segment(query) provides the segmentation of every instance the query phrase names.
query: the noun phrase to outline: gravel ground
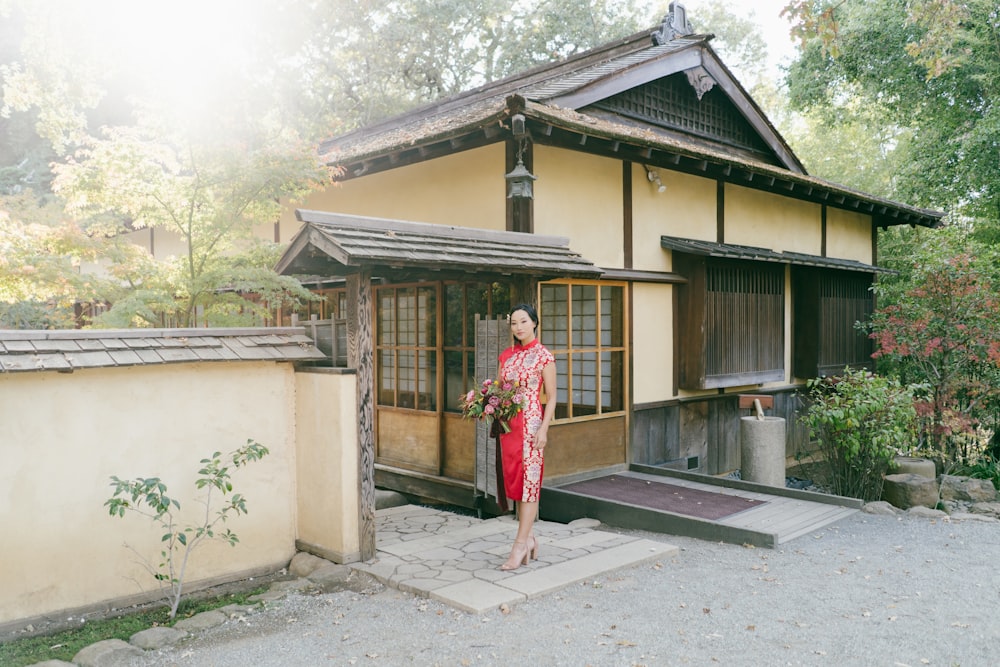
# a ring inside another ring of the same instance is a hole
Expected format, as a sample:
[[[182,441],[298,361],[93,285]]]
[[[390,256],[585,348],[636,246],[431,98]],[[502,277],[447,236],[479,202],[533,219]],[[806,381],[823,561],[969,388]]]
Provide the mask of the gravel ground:
[[[366,594],[346,591],[313,596],[296,595],[247,617],[201,633],[173,648],[147,654],[142,667],[187,666],[238,667],[336,665],[679,665],[982,666],[1000,664],[1000,524],[858,514],[833,526],[795,540],[777,549],[758,549],[634,531],[620,531],[674,544],[682,550],[672,559],[620,571],[512,607],[477,615],[377,585]]]

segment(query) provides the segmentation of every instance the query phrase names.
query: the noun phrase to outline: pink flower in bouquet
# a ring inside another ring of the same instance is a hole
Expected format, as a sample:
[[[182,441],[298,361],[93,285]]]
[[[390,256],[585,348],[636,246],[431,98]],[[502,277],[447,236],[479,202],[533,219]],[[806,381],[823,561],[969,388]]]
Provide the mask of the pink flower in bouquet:
[[[497,380],[488,379],[483,381],[478,391],[473,389],[467,393],[460,399],[459,404],[463,417],[484,420],[489,423],[498,418],[504,432],[510,432],[509,421],[517,415],[522,409],[524,401],[523,389],[517,381],[505,380],[501,382]]]

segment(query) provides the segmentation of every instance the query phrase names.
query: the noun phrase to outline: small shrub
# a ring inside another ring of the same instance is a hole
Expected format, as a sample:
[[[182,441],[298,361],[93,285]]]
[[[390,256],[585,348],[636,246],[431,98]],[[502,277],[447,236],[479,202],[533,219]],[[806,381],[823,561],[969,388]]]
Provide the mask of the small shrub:
[[[809,381],[809,406],[802,418],[828,467],[829,478],[833,492],[839,495],[861,498],[868,501],[881,499],[884,474],[890,467],[895,456],[907,453],[915,442],[917,418],[911,389],[894,380],[862,371],[845,370],[844,374],[836,378],[820,378]]]
[[[167,495],[167,485],[156,477],[124,480],[112,475],[110,484],[114,489],[112,497],[105,502],[111,516],[124,517],[127,512],[144,516],[160,526],[165,531],[161,538],[164,547],[161,553],[161,561],[157,568],[140,556],[143,565],[161,585],[171,620],[176,616],[183,591],[185,574],[189,558],[194,549],[206,540],[220,539],[235,547],[239,538],[229,529],[219,532],[220,525],[232,514],[238,515],[247,513],[245,496],[233,493],[222,507],[212,513],[212,497],[215,490],[227,497],[233,490],[229,466],[239,468],[268,454],[269,449],[249,439],[245,446],[226,455],[229,465],[223,465],[222,453],[216,451],[211,458],[202,459],[195,488],[206,491],[202,500],[205,510],[200,523],[193,525],[178,525],[174,512],[180,510],[180,502]],[[129,547],[134,553],[139,554],[133,547]]]

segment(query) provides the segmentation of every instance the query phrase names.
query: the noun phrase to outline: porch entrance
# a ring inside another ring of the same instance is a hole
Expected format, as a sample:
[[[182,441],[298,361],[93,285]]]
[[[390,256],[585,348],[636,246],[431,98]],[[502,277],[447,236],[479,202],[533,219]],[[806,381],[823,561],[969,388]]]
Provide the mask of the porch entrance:
[[[459,405],[464,394],[495,373],[498,353],[510,343],[505,321],[492,318],[509,309],[510,289],[501,283],[440,281],[432,283],[381,285],[375,291],[376,464],[468,484],[469,497],[463,505],[475,504],[474,491],[488,492],[485,480],[488,438],[482,425],[462,418]]]

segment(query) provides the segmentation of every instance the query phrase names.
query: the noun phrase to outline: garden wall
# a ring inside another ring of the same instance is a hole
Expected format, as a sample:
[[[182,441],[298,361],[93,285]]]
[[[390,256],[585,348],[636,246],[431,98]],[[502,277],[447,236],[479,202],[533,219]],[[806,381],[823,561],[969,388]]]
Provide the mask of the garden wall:
[[[275,571],[289,563],[300,537],[329,557],[358,559],[356,437],[353,421],[356,388],[353,374],[343,370],[335,374],[299,373],[279,347],[262,345],[243,357],[264,356],[272,360],[237,359],[180,363],[148,363],[109,367],[85,367],[66,352],[71,372],[49,372],[54,362],[48,353],[35,352],[39,371],[17,372],[32,356],[10,354],[12,332],[0,332],[0,459],[0,522],[4,535],[0,574],[0,627],[24,625],[35,618],[68,615],[156,598],[157,585],[140,560],[159,565],[162,528],[130,512],[124,518],[110,517],[104,503],[113,493],[108,478],[160,477],[181,505],[180,520],[197,525],[204,518],[203,492],[194,488],[201,460],[218,451],[228,453],[252,439],[269,448],[269,455],[232,473],[233,490],[246,496],[248,513],[226,523],[239,537],[239,545],[210,541],[193,553],[185,578],[191,589]],[[301,340],[289,346],[290,356],[322,356]],[[306,489],[313,497],[311,505],[299,497]],[[56,348],[73,341],[56,336]],[[223,357],[232,346],[217,345]],[[50,338],[34,346],[54,345]],[[156,333],[142,333],[155,343]]]

